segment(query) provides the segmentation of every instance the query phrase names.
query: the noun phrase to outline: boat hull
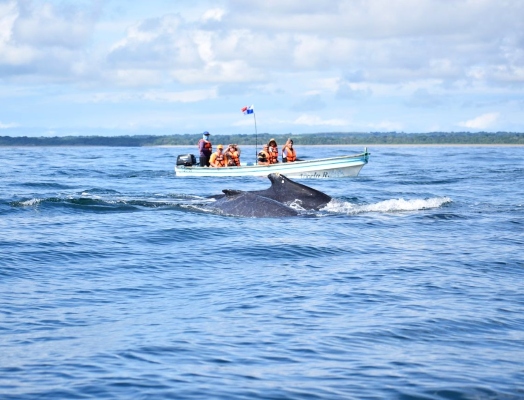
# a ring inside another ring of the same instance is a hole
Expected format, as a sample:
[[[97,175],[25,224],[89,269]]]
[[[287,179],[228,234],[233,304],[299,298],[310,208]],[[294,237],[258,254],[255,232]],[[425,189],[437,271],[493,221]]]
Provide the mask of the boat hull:
[[[289,163],[281,163],[263,166],[259,165],[249,165],[237,167],[214,168],[195,166],[183,166],[179,165],[175,166],[175,170],[176,176],[183,177],[224,177],[247,176],[266,176],[272,173],[279,173],[291,178],[306,179],[325,179],[351,177],[356,177],[364,166],[368,163],[369,154],[366,149],[364,153],[353,155],[328,158],[312,160],[300,161]]]

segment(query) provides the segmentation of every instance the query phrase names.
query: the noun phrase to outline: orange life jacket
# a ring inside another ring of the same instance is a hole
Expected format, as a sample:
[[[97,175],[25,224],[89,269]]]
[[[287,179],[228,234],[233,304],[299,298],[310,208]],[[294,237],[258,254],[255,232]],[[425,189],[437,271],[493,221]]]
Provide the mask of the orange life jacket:
[[[212,152],[212,143],[210,141],[202,139],[200,139],[198,143],[199,150],[200,148],[200,143],[203,142],[204,142],[203,149],[204,151],[208,150],[206,151]]]
[[[296,151],[292,148],[288,147],[286,150],[286,156],[287,162],[294,162],[296,159]]]
[[[265,162],[264,163],[269,161],[269,154],[265,151],[263,150],[259,152],[258,155],[257,159],[259,163]]]
[[[227,157],[223,154],[219,155],[216,153],[214,153],[215,157],[212,157],[210,161],[211,162],[215,163],[217,167],[225,167],[227,162]]]
[[[229,160],[228,165],[231,166],[240,166],[240,162],[239,155],[238,151],[228,152],[229,156]]]
[[[269,149],[269,163],[272,164],[278,163],[278,147],[276,146],[270,146]]]

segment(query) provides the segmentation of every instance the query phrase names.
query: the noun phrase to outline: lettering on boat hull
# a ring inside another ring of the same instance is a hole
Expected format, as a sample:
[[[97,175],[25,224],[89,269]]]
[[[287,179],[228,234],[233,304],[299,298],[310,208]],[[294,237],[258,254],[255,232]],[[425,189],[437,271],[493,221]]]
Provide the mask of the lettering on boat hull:
[[[302,173],[297,177],[304,179],[322,179],[337,178],[341,178],[350,175],[346,175],[340,171],[334,170],[332,171],[326,171],[307,173]]]

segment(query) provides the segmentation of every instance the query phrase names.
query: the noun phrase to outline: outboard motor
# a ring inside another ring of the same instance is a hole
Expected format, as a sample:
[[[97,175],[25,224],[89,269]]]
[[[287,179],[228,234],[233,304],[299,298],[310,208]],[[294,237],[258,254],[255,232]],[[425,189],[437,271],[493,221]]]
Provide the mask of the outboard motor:
[[[178,155],[176,165],[179,166],[181,165],[186,166],[192,166],[197,164],[196,157],[192,154],[187,154],[183,155]]]

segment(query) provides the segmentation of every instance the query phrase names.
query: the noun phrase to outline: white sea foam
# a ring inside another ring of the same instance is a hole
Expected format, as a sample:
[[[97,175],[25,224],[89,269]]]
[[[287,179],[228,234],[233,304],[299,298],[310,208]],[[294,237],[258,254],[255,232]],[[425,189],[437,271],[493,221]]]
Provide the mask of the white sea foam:
[[[42,201],[42,199],[35,198],[21,202],[20,203],[21,206],[34,206],[39,205]]]
[[[362,205],[355,204],[334,200],[327,204],[323,210],[336,213],[355,214],[369,212],[373,212],[386,213],[391,212],[414,211],[428,209],[438,208],[447,203],[453,201],[448,197],[437,197],[439,198],[419,199],[406,200],[401,198],[387,200],[372,204]]]
[[[297,199],[288,205],[292,208],[298,211],[303,211],[305,210],[302,205],[302,201]]]
[[[93,199],[101,199],[102,197],[98,195],[93,194],[87,191],[85,191],[81,193],[81,196],[86,197]]]

